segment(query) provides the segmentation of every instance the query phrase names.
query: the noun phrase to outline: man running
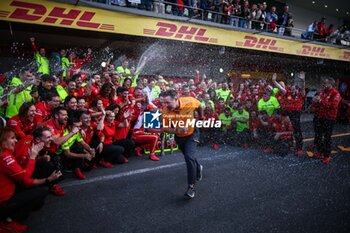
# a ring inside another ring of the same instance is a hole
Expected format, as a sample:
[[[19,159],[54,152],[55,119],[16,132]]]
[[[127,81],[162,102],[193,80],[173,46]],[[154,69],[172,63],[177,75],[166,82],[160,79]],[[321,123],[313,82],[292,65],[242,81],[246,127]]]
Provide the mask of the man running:
[[[202,174],[203,166],[199,164],[195,156],[196,148],[199,136],[197,130],[191,125],[186,125],[187,122],[193,120],[195,117],[195,111],[197,111],[200,119],[203,119],[203,110],[199,101],[192,97],[179,97],[177,91],[173,90],[168,90],[163,93],[164,100],[163,119],[163,130],[168,133],[175,134],[175,139],[179,148],[182,152],[186,161],[188,181],[188,189],[184,195],[190,198],[194,198],[195,194],[194,184],[202,179]]]

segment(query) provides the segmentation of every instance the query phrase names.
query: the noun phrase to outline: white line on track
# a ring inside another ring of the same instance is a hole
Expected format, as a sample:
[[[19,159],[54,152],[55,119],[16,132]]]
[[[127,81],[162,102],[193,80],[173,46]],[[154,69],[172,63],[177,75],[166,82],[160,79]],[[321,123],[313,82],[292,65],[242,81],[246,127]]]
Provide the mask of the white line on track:
[[[95,182],[111,180],[129,176],[146,173],[149,172],[161,170],[178,166],[185,165],[185,162],[179,162],[177,163],[176,163],[149,168],[140,169],[121,173],[115,174],[96,177],[81,181],[74,181],[61,184],[60,186],[64,188],[66,187],[79,186],[81,185],[95,183]],[[236,152],[230,153],[226,153],[222,155],[217,155],[210,157],[204,158],[200,158],[200,161],[207,161],[216,160],[219,158],[223,158],[227,157],[234,158],[238,156],[240,153],[241,155],[243,151],[238,151]]]

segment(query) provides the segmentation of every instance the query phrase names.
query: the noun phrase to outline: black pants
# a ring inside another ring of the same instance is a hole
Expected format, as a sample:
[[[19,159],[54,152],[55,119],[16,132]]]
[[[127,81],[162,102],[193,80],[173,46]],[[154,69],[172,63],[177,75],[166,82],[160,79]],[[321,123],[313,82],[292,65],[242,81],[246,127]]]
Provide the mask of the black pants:
[[[120,164],[124,163],[124,158],[123,154],[124,152],[124,148],[120,146],[112,144],[108,144],[110,145],[104,145],[103,150],[101,154],[101,158],[102,158],[106,161],[114,164],[116,163]]]
[[[9,217],[18,220],[23,220],[28,217],[30,212],[36,210],[40,209],[44,204],[45,199],[48,193],[47,188],[42,186],[40,187],[36,187],[28,189],[23,189],[19,190],[17,189],[14,195],[7,201],[1,204],[0,205],[0,220],[4,220]]]
[[[190,185],[194,185],[196,181],[197,173],[199,166],[199,164],[196,158],[196,150],[197,144],[196,140],[198,140],[198,136],[199,136],[197,132],[196,132],[192,134],[192,135],[184,137],[175,137],[175,139],[179,148],[183,154],[185,159],[187,170],[188,184]]]
[[[250,138],[250,133],[248,129],[244,129],[243,131],[239,133],[237,132],[234,133],[232,143],[233,146],[243,146],[243,145],[248,143]]]
[[[219,143],[218,141],[220,133],[220,129],[214,128],[210,128],[212,129],[201,129],[200,131],[200,135],[199,140],[201,145],[204,145],[211,142],[212,143]]]
[[[333,129],[335,124],[335,120],[321,119],[314,117],[313,123],[314,125],[315,139],[314,143],[316,147],[318,152],[323,154],[323,156],[328,157],[330,156],[332,143],[331,138],[332,132],[333,134]]]
[[[294,130],[293,132],[293,136],[296,142],[296,150],[302,150],[303,146],[303,138],[300,121],[301,112],[297,111],[292,111],[294,112],[287,112],[288,115],[290,119]]]
[[[288,154],[290,150],[290,148],[292,144],[292,140],[285,139],[281,139],[275,140],[273,138],[272,147],[274,154],[281,155],[279,156],[284,156]]]
[[[43,161],[39,160],[36,161],[35,167],[33,172],[32,177],[37,179],[41,179],[49,177],[55,170],[61,170],[62,164],[61,159],[59,156],[55,155],[50,155],[51,159],[50,162]],[[60,178],[54,181],[50,182],[50,186],[51,186],[58,183],[58,181],[60,181],[64,179],[64,178],[62,175]]]
[[[82,158],[71,158],[65,157],[63,153],[62,156],[64,156],[63,161],[63,164],[66,168],[74,170],[78,168],[80,169],[84,168],[84,159]],[[75,143],[70,147],[70,151],[73,153],[80,154],[85,154],[83,146],[79,143]]]
[[[113,145],[120,146],[124,148],[124,154],[126,157],[130,157],[133,153],[135,148],[135,142],[131,139],[121,139],[123,140],[118,140],[114,142],[113,141]]]

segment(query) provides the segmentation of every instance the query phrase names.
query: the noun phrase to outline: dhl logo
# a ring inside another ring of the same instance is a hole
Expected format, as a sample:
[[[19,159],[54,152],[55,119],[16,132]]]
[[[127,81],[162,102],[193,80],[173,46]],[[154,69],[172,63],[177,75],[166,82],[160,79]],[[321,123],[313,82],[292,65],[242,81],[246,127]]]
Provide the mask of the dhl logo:
[[[350,52],[348,52],[344,51],[342,56],[338,57],[341,59],[348,60],[350,61]]]
[[[297,54],[306,55],[314,56],[325,57],[330,57],[330,55],[326,53],[325,52],[325,48],[315,46],[303,45],[302,48],[302,50],[298,50],[297,53]]]
[[[31,3],[19,1],[14,1],[10,2],[10,6],[16,7],[12,12],[8,11],[0,11],[0,17],[23,20],[28,21],[35,22],[33,21],[43,20],[44,23],[51,24],[57,24],[67,26],[72,26],[72,25],[83,28],[89,28],[96,29],[109,30],[114,31],[114,25],[91,22],[96,13],[95,12],[78,10],[74,9],[70,9],[59,7],[55,7],[50,11],[42,4]]]
[[[283,51],[284,49],[276,46],[277,40],[266,38],[260,38],[253,36],[248,36],[248,35],[244,37],[245,42],[236,42],[236,46],[250,48],[265,49],[273,51]]]
[[[175,24],[160,22],[159,22],[155,25],[159,28],[157,30],[147,29],[143,29],[143,34],[150,35],[165,37],[170,38],[175,38],[188,40],[193,41],[193,40],[201,42],[205,42],[218,43],[218,39],[216,38],[209,38],[204,36],[207,30],[202,28],[193,27],[187,26],[182,26],[178,28]]]

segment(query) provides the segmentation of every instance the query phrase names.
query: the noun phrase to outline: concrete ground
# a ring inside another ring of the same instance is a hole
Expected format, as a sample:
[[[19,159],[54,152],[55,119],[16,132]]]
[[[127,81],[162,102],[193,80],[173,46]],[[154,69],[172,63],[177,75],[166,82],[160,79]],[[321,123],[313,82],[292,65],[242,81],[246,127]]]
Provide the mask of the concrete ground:
[[[331,163],[327,165],[322,164],[320,160],[310,158],[305,155],[298,157],[292,154],[282,157],[264,154],[261,150],[254,148],[246,149],[221,145],[217,152],[208,146],[198,148],[198,158],[204,167],[203,180],[197,184],[197,195],[191,201],[182,196],[186,189],[186,169],[182,154],[166,155],[158,162],[150,161],[145,154],[142,158],[131,158],[129,164],[116,166],[110,169],[99,168],[87,174],[87,179],[82,182],[69,177],[62,183],[67,195],[63,197],[48,196],[45,206],[39,211],[32,214],[26,222],[29,227],[28,232],[43,233],[59,233],[102,232],[106,233],[127,232],[176,232],[183,233],[206,232],[210,233],[225,232],[327,232],[331,233],[350,232],[350,136],[334,137],[333,148],[336,152]],[[350,127],[345,125],[337,125],[334,131],[335,135],[350,132]],[[312,137],[312,126],[310,122],[303,124],[304,137]],[[312,144],[311,138],[304,146]],[[341,151],[337,146],[343,146]]]

